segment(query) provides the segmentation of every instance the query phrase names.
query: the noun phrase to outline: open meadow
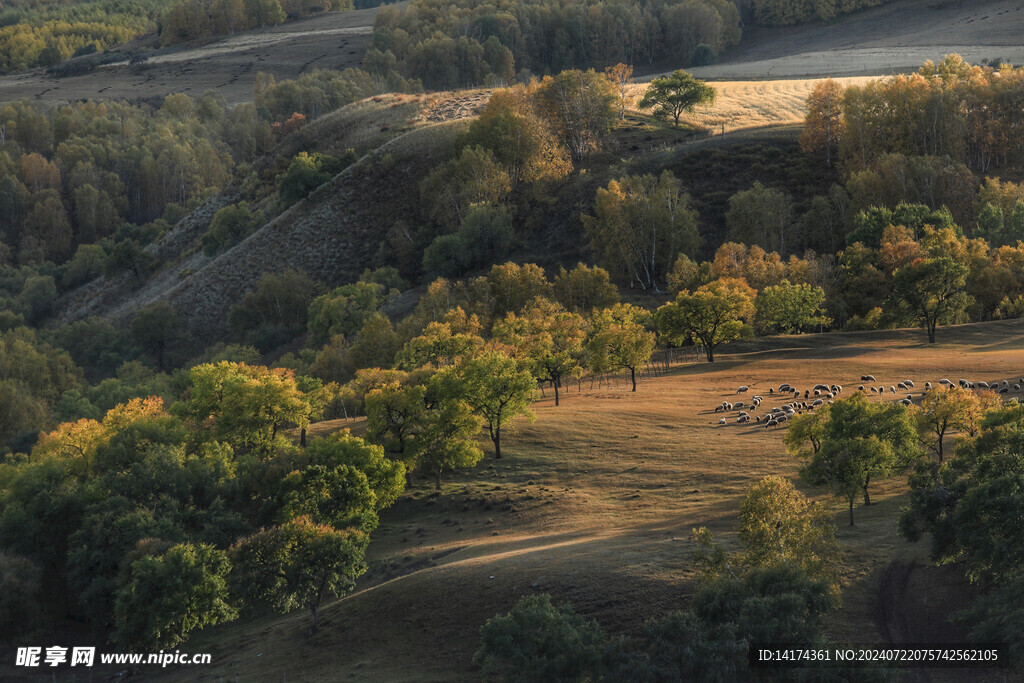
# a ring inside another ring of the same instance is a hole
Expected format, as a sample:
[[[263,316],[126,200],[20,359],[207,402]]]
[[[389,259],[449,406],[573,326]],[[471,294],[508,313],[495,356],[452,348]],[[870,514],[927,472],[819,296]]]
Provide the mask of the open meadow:
[[[886,390],[883,400],[895,400],[888,387],[908,378],[915,382],[915,399],[926,381],[1018,379],[1024,369],[1024,321],[1008,321],[942,329],[937,344],[927,345],[923,331],[907,330],[769,338],[725,354],[713,364],[676,365],[667,373],[645,378],[634,395],[626,383],[570,389],[557,409],[550,395],[535,404],[536,422],[519,422],[499,462],[489,455],[475,468],[446,480],[439,494],[427,479],[420,481],[386,514],[370,548],[370,569],[355,594],[324,606],[319,634],[305,636],[306,613],[242,622],[199,633],[189,648],[214,652],[214,667],[201,673],[204,680],[317,680],[474,680],[472,661],[484,620],[507,610],[522,596],[540,592],[573,602],[580,613],[597,618],[609,633],[635,633],[644,620],[682,607],[694,588],[692,527],[706,526],[731,546],[739,502],[749,486],[768,474],[797,477],[798,462],[784,451],[783,432],[752,423],[719,425],[715,405],[736,399],[740,384],[768,399],[760,411],[784,401],[770,397],[768,389],[784,382],[809,389],[819,382],[840,383],[844,394],[857,391],[860,376],[871,373]],[[926,541],[911,545],[896,534],[896,518],[906,499],[906,477],[898,476],[874,485],[870,509],[857,504],[855,527],[847,526],[844,506],[835,507],[844,571],[843,607],[829,618],[828,633],[836,640],[884,643],[958,639],[959,635],[944,619],[971,595],[957,574],[928,566]],[[361,431],[362,420],[325,422],[314,433],[345,427]],[[188,671],[168,671],[167,680],[187,675]]]

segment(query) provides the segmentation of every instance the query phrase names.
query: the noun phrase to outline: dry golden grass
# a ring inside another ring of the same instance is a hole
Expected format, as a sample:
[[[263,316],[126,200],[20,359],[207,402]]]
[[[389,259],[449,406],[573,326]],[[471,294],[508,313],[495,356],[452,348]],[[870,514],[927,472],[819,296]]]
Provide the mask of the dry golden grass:
[[[783,125],[802,124],[806,113],[805,100],[819,79],[799,79],[795,80],[754,81],[723,81],[710,83],[717,91],[716,102],[710,107],[699,107],[693,112],[682,117],[680,123],[708,129],[713,133],[720,133],[724,124],[726,132]],[[648,86],[645,82],[632,85],[630,94],[634,102],[639,102]],[[842,85],[859,85],[873,79],[867,77],[835,78]]]
[[[1018,378],[1024,371],[1024,321],[1010,321],[940,330],[938,345],[926,345],[923,332],[915,330],[773,338],[723,353],[717,363],[674,367],[669,374],[644,380],[635,395],[624,385],[572,388],[557,409],[549,396],[536,403],[537,420],[508,435],[504,460],[486,459],[474,469],[449,478],[438,495],[427,480],[418,481],[385,516],[371,546],[370,569],[357,592],[322,609],[322,630],[312,638],[305,635],[306,613],[249,619],[198,635],[188,648],[214,652],[214,665],[195,672],[181,669],[164,674],[170,678],[239,679],[441,681],[474,679],[471,661],[481,623],[527,594],[543,591],[573,602],[581,613],[597,618],[611,633],[634,632],[646,618],[684,607],[693,589],[691,528],[705,524],[730,546],[739,502],[750,485],[769,473],[795,478],[798,464],[784,451],[781,431],[768,431],[755,425],[719,424],[713,408],[744,384],[768,398],[768,387],[787,382],[806,389],[818,382],[837,382],[854,392],[862,374],[872,374],[887,386],[906,378],[916,381],[918,394],[925,380]],[[907,544],[896,534],[896,516],[905,499],[905,479],[898,477],[873,486],[873,507],[856,506],[856,527],[846,527],[843,506],[835,506],[845,568],[844,606],[828,623],[835,639],[883,642],[886,633],[912,637],[923,626],[912,619],[878,621],[880,583],[895,561],[927,564],[927,543]],[[941,633],[949,594],[964,600],[962,588],[946,574],[917,571],[919,590],[936,594],[927,617]],[[355,419],[315,427],[314,434],[363,423]]]

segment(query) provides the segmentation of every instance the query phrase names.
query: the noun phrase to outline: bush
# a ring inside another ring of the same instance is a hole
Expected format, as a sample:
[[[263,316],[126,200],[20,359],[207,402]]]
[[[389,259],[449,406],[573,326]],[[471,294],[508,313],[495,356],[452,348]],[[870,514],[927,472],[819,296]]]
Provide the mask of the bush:
[[[353,149],[349,149],[340,157],[333,157],[325,154],[300,152],[293,160],[281,178],[279,185],[279,197],[284,206],[290,206],[305,198],[317,188],[328,181],[358,159]]]
[[[594,620],[589,621],[576,614],[570,605],[554,606],[548,594],[523,597],[506,616],[494,616],[481,628],[482,644],[473,661],[481,667],[485,676],[494,676],[511,681],[577,681],[598,679],[603,669],[604,633]]]
[[[437,237],[424,252],[423,265],[425,274],[430,280],[437,277],[458,278],[468,271],[491,263],[503,261],[510,253],[515,237],[508,211],[503,206],[479,205],[471,208],[456,233]]]
[[[716,55],[712,47],[707,44],[699,44],[693,51],[690,58],[690,66],[702,66],[712,64],[716,61]]]
[[[266,220],[262,211],[251,212],[247,202],[242,202],[224,207],[216,212],[206,233],[202,236],[201,241],[203,251],[207,256],[212,256],[239,243],[262,226]]]

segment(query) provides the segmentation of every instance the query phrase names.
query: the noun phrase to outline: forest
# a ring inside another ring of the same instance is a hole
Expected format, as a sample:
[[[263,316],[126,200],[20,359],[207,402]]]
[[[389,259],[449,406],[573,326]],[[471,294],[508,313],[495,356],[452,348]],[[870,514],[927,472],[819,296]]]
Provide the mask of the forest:
[[[634,63],[709,61],[740,40],[742,22],[771,25],[830,19],[875,2],[511,3],[497,6],[415,0],[405,10],[381,9],[362,70],[312,71],[292,81],[259,74],[251,102],[231,105],[215,93],[170,95],[158,102],[82,101],[53,107],[23,100],[0,108],[0,569],[2,630],[31,614],[27,627],[45,630],[53,620],[76,620],[128,651],[180,646],[193,631],[257,614],[305,610],[315,633],[324,600],[354,591],[381,516],[409,489],[434,487],[502,452],[515,421],[532,419],[537,391],[558,405],[575,400],[569,389],[622,376],[633,393],[685,348],[712,364],[722,346],[774,335],[916,327],[933,344],[948,324],[1024,318],[1024,191],[1019,117],[1024,68],[970,65],[955,54],[912,73],[845,87],[826,79],[813,89],[800,141],[748,142],[647,159],[625,154],[619,141],[629,125],[677,135],[681,114],[714,100],[714,90],[681,70],[654,80],[643,99],[629,98]],[[628,679],[666,670],[678,677],[734,676],[745,668],[745,644],[760,638],[816,643],[841,594],[832,512],[778,477],[761,480],[743,498],[736,552],[719,545],[708,529],[695,530],[702,582],[691,608],[647,623],[641,634],[614,635],[544,596],[533,596],[483,625],[477,666],[498,676]],[[936,561],[960,561],[968,580],[991,590],[964,618],[975,635],[1019,644],[1016,558],[1002,556],[1001,520],[1019,482],[1019,404],[950,387],[908,409],[855,396],[792,420],[784,437],[805,481],[853,507],[872,482],[909,472],[910,499],[898,522],[908,540],[932,533]],[[286,213],[322,201],[324,189],[359,172],[389,175],[395,157],[354,147],[324,152],[302,133],[347,105],[396,93],[487,85],[481,111],[454,126],[450,142],[408,189],[414,209],[396,204],[393,224],[376,226],[373,265],[351,281],[324,281],[294,269],[268,269],[228,311],[227,334],[212,340],[188,325],[189,312],[161,299],[120,318],[64,317],[69,296],[116,282],[139,287],[189,254],[222,257]],[[161,20],[161,41],[172,42],[271,24],[324,6],[184,1]],[[186,253],[167,254],[162,240],[230,189],[233,200],[213,208]],[[363,417],[366,432],[310,436],[313,423]],[[526,653],[506,647],[538,624],[549,626]],[[87,45],[76,37],[44,59],[53,64]],[[680,641],[708,654],[706,669],[678,653]],[[942,449],[947,429],[965,435],[949,455]],[[38,64],[52,37],[40,23]],[[856,466],[838,473],[834,463],[853,452]],[[15,10],[44,14],[61,8],[39,5]],[[556,670],[550,652],[566,654]]]

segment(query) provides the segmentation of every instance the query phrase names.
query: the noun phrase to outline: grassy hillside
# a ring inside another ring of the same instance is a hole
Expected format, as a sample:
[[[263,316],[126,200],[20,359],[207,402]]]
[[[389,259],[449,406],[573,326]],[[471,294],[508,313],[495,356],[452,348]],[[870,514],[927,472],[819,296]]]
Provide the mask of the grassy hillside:
[[[635,632],[646,618],[684,607],[694,587],[690,528],[706,525],[731,546],[739,501],[750,485],[769,473],[795,477],[797,462],[785,454],[781,432],[768,432],[756,425],[720,425],[712,406],[732,396],[740,383],[767,397],[767,388],[786,381],[807,388],[820,381],[838,382],[854,392],[861,374],[872,373],[884,384],[912,378],[918,385],[944,377],[1016,378],[1024,367],[1023,322],[1017,321],[952,327],[931,347],[917,330],[770,338],[723,355],[718,363],[676,366],[668,374],[645,378],[636,395],[623,382],[571,390],[557,409],[549,397],[536,404],[537,421],[519,424],[501,463],[491,460],[446,482],[440,495],[419,480],[385,516],[371,546],[371,568],[357,593],[323,608],[321,633],[307,639],[305,613],[248,620],[196,634],[188,648],[214,653],[214,666],[193,673],[185,669],[145,672],[159,680],[219,679],[304,680],[473,680],[472,660],[481,623],[529,593],[549,592],[558,600],[572,600],[580,613],[597,618],[610,633]],[[927,567],[927,541],[909,545],[896,534],[897,511],[906,502],[904,478],[878,483],[870,509],[857,504],[855,528],[845,525],[845,509],[835,508],[844,565],[844,607],[831,617],[827,628],[834,639],[886,642],[959,639],[959,634],[943,620],[968,598],[964,585],[951,573]],[[360,428],[360,421],[336,421],[320,429]]]

